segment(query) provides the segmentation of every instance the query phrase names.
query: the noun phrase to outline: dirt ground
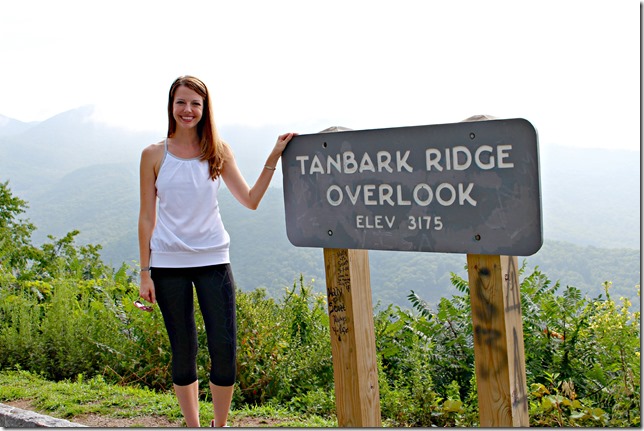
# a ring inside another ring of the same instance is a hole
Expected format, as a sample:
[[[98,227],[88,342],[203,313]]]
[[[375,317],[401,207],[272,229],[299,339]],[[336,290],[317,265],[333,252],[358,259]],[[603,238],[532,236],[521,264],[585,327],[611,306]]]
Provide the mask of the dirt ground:
[[[132,418],[112,418],[94,414],[85,414],[67,420],[93,428],[104,427],[108,428],[137,427],[145,428],[152,427],[167,427],[176,428],[184,426],[183,420],[174,421],[170,421],[163,417],[157,416],[140,416]],[[258,418],[242,418],[235,420],[229,419],[228,424],[231,427],[243,427],[247,428],[266,427],[270,427],[280,422],[272,419]],[[32,405],[31,400],[16,400],[2,403],[10,406],[51,416],[49,413],[40,411]]]

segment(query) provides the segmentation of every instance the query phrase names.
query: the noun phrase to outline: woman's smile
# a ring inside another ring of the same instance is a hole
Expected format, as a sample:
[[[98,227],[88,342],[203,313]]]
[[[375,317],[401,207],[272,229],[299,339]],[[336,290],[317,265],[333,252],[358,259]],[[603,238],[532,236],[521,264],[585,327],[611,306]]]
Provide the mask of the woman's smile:
[[[180,119],[184,122],[188,123],[192,122],[195,118],[194,116],[180,116]]]

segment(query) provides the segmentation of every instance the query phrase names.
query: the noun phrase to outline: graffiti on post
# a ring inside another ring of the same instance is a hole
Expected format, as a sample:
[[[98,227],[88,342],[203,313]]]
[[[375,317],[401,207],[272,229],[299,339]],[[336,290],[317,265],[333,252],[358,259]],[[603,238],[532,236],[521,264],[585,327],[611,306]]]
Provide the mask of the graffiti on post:
[[[349,331],[349,324],[348,320],[345,299],[346,301],[345,293],[350,293],[351,288],[351,284],[349,268],[348,251],[343,249],[343,252],[338,253],[336,270],[335,285],[327,289],[329,316],[331,330],[340,342],[343,336],[347,335]]]
[[[507,351],[503,346],[503,340],[501,331],[492,327],[491,322],[497,321],[499,317],[499,309],[494,303],[495,301],[489,295],[495,293],[488,289],[490,282],[491,270],[486,267],[475,267],[477,271],[477,276],[474,294],[478,300],[472,304],[472,312],[475,318],[473,327],[475,343],[479,345],[486,346],[491,356],[497,360],[491,361],[481,361],[478,365],[480,378],[486,380],[502,371],[508,366]]]
[[[507,255],[508,263],[508,273],[505,274],[505,278],[508,283],[506,297],[506,305],[505,309],[506,313],[514,312],[521,313],[520,291],[520,287],[518,284],[517,268],[515,266],[515,260],[511,257]]]
[[[507,282],[506,293],[506,318],[513,316],[512,334],[513,358],[512,357],[513,371],[513,385],[511,393],[512,404],[514,408],[520,407],[526,415],[528,410],[527,395],[527,391],[524,366],[525,360],[523,352],[523,343],[521,338],[523,335],[522,328],[517,328],[521,321],[521,312],[520,289],[516,264],[516,259],[510,256],[505,256],[504,259],[507,259],[507,273],[505,276]]]
[[[527,413],[527,402],[526,383],[524,379],[525,373],[521,366],[522,362],[524,359],[521,351],[519,348],[519,339],[516,328],[513,328],[513,335],[514,357],[513,361],[514,365],[513,369],[514,377],[514,388],[512,388],[512,403],[513,407],[522,406]]]

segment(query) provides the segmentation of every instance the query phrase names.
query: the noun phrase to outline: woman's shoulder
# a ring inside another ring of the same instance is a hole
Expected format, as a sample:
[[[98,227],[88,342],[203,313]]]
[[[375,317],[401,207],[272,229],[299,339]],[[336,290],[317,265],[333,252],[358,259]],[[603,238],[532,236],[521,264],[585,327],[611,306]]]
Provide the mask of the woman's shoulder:
[[[155,143],[151,144],[146,147],[142,150],[141,159],[141,164],[154,166],[156,172],[157,171],[161,161],[163,158],[165,150],[165,139]]]
[[[234,159],[234,154],[231,146],[226,142],[225,141],[221,141],[221,154],[223,159],[226,160],[230,159]]]
[[[155,143],[150,144],[143,149],[143,152],[162,152],[164,151],[165,143],[166,139],[165,138],[160,141]]]
[[[163,154],[165,150],[165,139],[158,142],[149,145],[143,149],[142,154],[143,158],[149,157],[153,157],[158,156]]]

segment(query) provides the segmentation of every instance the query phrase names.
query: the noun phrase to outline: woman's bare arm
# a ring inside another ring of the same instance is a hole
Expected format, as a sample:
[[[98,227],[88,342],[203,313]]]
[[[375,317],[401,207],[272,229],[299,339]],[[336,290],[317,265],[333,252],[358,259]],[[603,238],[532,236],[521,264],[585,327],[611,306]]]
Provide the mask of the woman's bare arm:
[[[142,268],[150,266],[150,241],[156,222],[156,188],[155,183],[161,159],[163,156],[163,144],[153,144],[144,149],[141,156],[140,167],[140,207],[138,223],[138,232],[140,263]],[[150,271],[141,271],[140,297],[152,303],[156,302],[154,287],[150,275]]]
[[[250,187],[245,180],[239,169],[232,151],[230,147],[226,145],[226,150],[222,172],[222,176],[228,188],[236,199],[243,205],[249,209],[256,210],[270,184],[275,169],[268,168],[275,168],[286,146],[295,134],[293,133],[287,133],[279,136],[273,149],[267,159],[265,165],[269,167],[262,170],[253,187]]]

